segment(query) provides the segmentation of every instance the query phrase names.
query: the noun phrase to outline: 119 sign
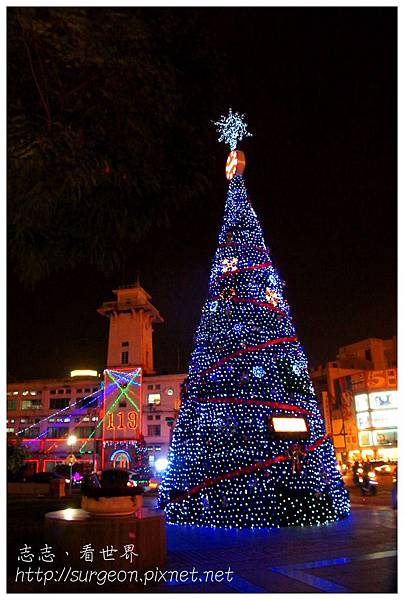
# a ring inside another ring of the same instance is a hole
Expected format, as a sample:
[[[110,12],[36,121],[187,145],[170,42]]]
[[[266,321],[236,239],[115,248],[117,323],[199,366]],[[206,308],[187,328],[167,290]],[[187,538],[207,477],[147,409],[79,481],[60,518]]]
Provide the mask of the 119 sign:
[[[121,411],[115,414],[111,413],[108,416],[107,429],[112,430],[117,429],[122,430],[126,427],[130,429],[136,429],[138,424],[138,416],[135,411],[131,411],[127,413]]]

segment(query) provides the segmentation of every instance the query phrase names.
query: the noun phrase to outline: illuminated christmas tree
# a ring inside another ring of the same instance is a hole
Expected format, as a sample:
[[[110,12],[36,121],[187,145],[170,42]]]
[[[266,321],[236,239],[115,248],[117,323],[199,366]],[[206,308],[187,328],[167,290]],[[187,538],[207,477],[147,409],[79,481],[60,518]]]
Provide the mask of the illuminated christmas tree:
[[[223,222],[210,276],[209,296],[204,305],[189,368],[189,375],[170,449],[168,467],[160,490],[159,505],[165,509],[169,523],[230,527],[263,527],[319,524],[334,521],[350,514],[349,500],[336,464],[333,446],[327,436],[308,371],[307,360],[295,332],[284,290],[284,284],[273,264],[258,220],[247,193],[243,174],[245,163],[244,153],[236,149],[238,141],[249,135],[244,117],[231,111],[216,124],[222,141],[228,142],[231,151],[226,164],[226,174],[229,184]]]

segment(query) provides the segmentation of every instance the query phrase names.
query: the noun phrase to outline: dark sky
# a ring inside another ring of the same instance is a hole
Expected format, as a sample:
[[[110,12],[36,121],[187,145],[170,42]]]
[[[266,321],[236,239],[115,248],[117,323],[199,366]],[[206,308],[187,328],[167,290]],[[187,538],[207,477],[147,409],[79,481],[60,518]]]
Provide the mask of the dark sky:
[[[274,261],[287,285],[286,292],[298,334],[312,365],[334,357],[338,347],[367,337],[389,337],[396,332],[396,8],[263,8],[250,9],[205,9],[206,35],[215,39],[217,53],[225,63],[232,95],[219,110],[226,113],[229,106],[248,115],[249,129],[255,135],[242,145],[247,157],[246,182]],[[199,126],[212,129],[212,142],[206,152],[215,157],[215,169],[209,174],[214,192],[173,214],[170,228],[157,230],[128,258],[126,270],[109,277],[86,267],[51,277],[31,290],[20,285],[9,268],[8,301],[8,376],[13,379],[65,376],[73,367],[104,368],[106,358],[108,323],[95,311],[102,302],[113,298],[112,289],[121,284],[134,281],[138,268],[142,284],[165,319],[164,325],[157,325],[154,339],[156,367],[176,372],[179,353],[181,370],[186,370],[194,333],[206,295],[208,279],[226,196],[225,162],[228,150],[217,142],[213,125],[207,121]],[[201,85],[201,103],[205,92]]]

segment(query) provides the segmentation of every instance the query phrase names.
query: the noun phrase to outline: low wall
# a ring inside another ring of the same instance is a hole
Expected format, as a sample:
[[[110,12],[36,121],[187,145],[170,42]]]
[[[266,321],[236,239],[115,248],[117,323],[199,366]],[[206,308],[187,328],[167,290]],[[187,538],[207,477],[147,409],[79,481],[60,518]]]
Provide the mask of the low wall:
[[[49,483],[28,483],[17,482],[15,483],[7,483],[7,491],[9,495],[50,495],[50,487]]]

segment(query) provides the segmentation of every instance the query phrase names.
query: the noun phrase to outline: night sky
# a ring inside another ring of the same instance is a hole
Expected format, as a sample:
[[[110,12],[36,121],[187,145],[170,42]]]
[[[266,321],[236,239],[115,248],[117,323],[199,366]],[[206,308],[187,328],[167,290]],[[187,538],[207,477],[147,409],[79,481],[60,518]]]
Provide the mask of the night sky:
[[[247,155],[246,183],[274,262],[286,284],[286,294],[298,334],[312,366],[334,357],[338,347],[368,337],[390,337],[396,333],[396,8],[256,8],[205,9],[206,37],[211,37],[220,60],[224,61],[229,93],[212,119],[232,108],[246,114],[252,136],[240,145]],[[107,348],[108,321],[95,312],[102,302],[113,299],[112,288],[135,280],[138,270],[142,286],[149,292],[166,323],[155,326],[154,343],[156,368],[170,372],[186,371],[195,330],[207,292],[209,273],[222,217],[227,185],[223,171],[228,151],[224,144],[218,144],[213,123],[205,122],[199,127],[211,129],[211,143],[206,149],[207,156],[214,157],[214,168],[208,175],[212,182],[212,192],[194,203],[172,213],[170,226],[156,228],[143,244],[130,250],[124,270],[109,277],[88,267],[51,275],[32,289],[20,285],[10,264],[8,272],[8,376],[11,381],[27,378],[64,377],[73,368],[104,368]],[[211,91],[201,84],[200,101]],[[181,9],[176,9],[177,17],[181,20]]]

